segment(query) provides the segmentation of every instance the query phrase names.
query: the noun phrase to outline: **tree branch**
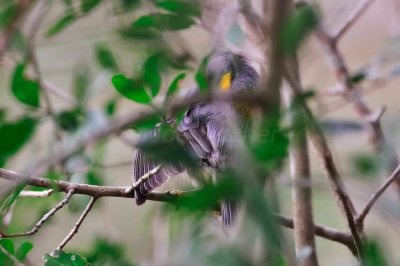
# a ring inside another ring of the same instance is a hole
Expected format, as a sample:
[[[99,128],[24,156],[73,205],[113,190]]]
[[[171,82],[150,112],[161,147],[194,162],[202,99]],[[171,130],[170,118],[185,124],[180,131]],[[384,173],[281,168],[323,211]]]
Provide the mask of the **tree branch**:
[[[365,12],[368,8],[374,1],[375,0],[364,0],[364,1],[360,3],[353,13],[349,16],[342,26],[340,26],[340,27],[333,36],[334,36],[335,41],[339,40],[355,23]]]
[[[314,232],[317,236],[336,242],[340,243],[348,247],[353,254],[356,255],[357,253],[355,245],[350,234],[346,232],[342,232],[336,229],[331,228],[326,226],[315,225],[314,228]],[[281,225],[282,226],[292,229],[294,229],[294,224],[293,219],[290,218],[282,215],[277,214],[273,214],[276,219],[277,223]]]
[[[60,202],[52,209],[47,213],[36,223],[32,229],[24,233],[12,234],[7,234],[1,233],[0,235],[0,239],[3,238],[9,238],[25,236],[33,235],[33,234],[37,233],[44,223],[50,219],[56,212],[62,208],[67,204],[74,193],[74,191],[70,190],[61,202]]]
[[[58,250],[62,250],[65,246],[73,237],[78,231],[84,220],[88,214],[92,209],[97,199],[98,198],[92,197],[89,203],[88,204],[80,217],[74,227],[66,237],[57,248]]]
[[[87,211],[83,213],[77,224],[79,223],[78,228],[94,204],[95,199],[102,197],[114,197],[131,198],[135,195],[126,193],[126,190],[132,186],[128,187],[97,186],[60,181],[54,181],[44,178],[31,176],[0,168],[0,179],[4,179],[16,182],[24,182],[29,185],[37,187],[51,187],[59,189],[59,191],[68,193],[62,202],[61,202],[40,220],[48,220],[57,210],[54,209],[58,208],[59,209],[66,205],[73,194],[78,194],[87,195],[92,197],[91,203],[86,208]],[[346,245],[355,254],[355,249],[351,235],[328,227],[316,225],[315,228],[315,234],[321,237]],[[152,192],[147,197],[148,200],[163,202],[176,203],[178,199],[190,195],[191,191],[184,192],[180,191],[168,191],[166,192]],[[277,222],[281,225],[289,228],[293,228],[293,219],[279,215],[273,215],[277,218]],[[0,234],[0,238],[23,236],[26,234],[12,235]],[[85,217],[81,217],[85,214]],[[51,216],[46,219],[47,216]],[[75,228],[70,233],[76,229]]]
[[[356,218],[355,220],[357,225],[361,228],[363,227],[364,220],[375,203],[379,198],[393,182],[396,178],[398,178],[400,170],[400,164],[395,170],[386,180],[381,186],[371,197],[361,212]]]

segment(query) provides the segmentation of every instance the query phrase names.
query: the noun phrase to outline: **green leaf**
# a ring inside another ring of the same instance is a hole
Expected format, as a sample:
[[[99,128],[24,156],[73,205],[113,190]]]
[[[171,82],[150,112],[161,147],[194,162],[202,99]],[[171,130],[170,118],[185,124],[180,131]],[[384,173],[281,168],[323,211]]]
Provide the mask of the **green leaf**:
[[[147,131],[154,128],[156,124],[160,122],[161,120],[160,116],[158,115],[155,115],[151,116],[138,122],[137,122],[131,126],[133,129],[140,132]]]
[[[185,165],[193,168],[198,166],[193,157],[182,145],[177,139],[176,135],[175,130],[168,125],[163,124],[158,130],[157,136],[154,136],[154,134],[147,134],[142,137],[137,146],[143,150],[152,161],[163,163],[170,163],[174,165]]]
[[[209,56],[205,56],[207,57],[204,57],[200,65],[198,70],[195,75],[195,79],[197,83],[200,90],[200,91],[204,91],[208,90],[208,81],[206,71],[207,66],[208,62]]]
[[[32,250],[34,245],[32,243],[28,242],[25,242],[21,244],[21,245],[17,250],[15,254],[15,256],[19,261],[23,262],[26,258],[27,254]]]
[[[361,70],[361,71],[355,73],[348,78],[348,82],[352,84],[358,84],[363,81],[367,77],[367,73],[365,71]]]
[[[11,47],[22,54],[24,54],[27,52],[28,48],[27,40],[26,39],[22,32],[20,30],[16,30],[13,36],[12,37],[11,43]]]
[[[79,104],[79,106],[83,106],[87,98],[87,90],[89,86],[89,82],[90,74],[87,67],[83,66],[78,66],[74,72],[73,82],[74,90],[74,95],[76,99]]]
[[[11,90],[14,96],[21,102],[30,106],[34,107],[38,107],[40,102],[39,89],[39,85],[37,81],[29,79],[24,76],[26,65],[23,63],[16,66],[12,79],[11,86]]]
[[[14,16],[17,9],[16,6],[17,3],[11,2],[5,5],[7,6],[3,8],[0,12],[0,28],[3,28],[9,25],[11,22]]]
[[[122,244],[112,242],[108,239],[102,238],[97,238],[95,242],[90,251],[86,255],[87,261],[96,265],[108,265],[133,266],[136,265],[128,261],[125,257],[125,248]]]
[[[50,254],[45,254],[44,257],[44,262],[45,260],[44,266],[84,266],[89,265],[86,259],[83,257],[77,254],[73,253],[68,253],[61,250],[55,250]]]
[[[134,28],[132,27],[124,27],[118,30],[118,31],[121,36],[126,38],[142,40],[147,40],[147,41],[160,39],[161,37],[160,33],[153,29]]]
[[[151,91],[152,97],[156,97],[161,87],[161,76],[159,72],[159,64],[160,64],[158,55],[154,55],[145,61],[143,71],[142,77],[145,84],[149,86]]]
[[[83,13],[87,13],[94,9],[102,0],[82,0],[81,3],[81,9]]]
[[[74,109],[74,110],[63,111],[59,113],[56,114],[55,119],[56,122],[59,127],[64,130],[69,132],[73,132],[76,131],[83,122],[85,117],[83,112],[82,111],[78,109]]]
[[[368,241],[364,246],[364,253],[363,251],[364,257],[364,261],[366,266],[384,266],[389,265],[383,253],[383,250],[377,242],[373,241]]]
[[[112,83],[118,92],[125,97],[136,102],[140,103],[147,104],[151,103],[151,99],[145,90],[145,89],[142,83],[131,79],[126,78],[123,74],[117,74],[112,77]]]
[[[90,170],[86,175],[86,183],[92,185],[97,185],[99,186],[104,185],[104,181],[102,176],[101,175],[98,171]]]
[[[166,99],[173,97],[173,96],[178,90],[180,86],[181,81],[186,77],[186,75],[185,73],[181,73],[177,75],[171,83],[166,94]]]
[[[156,3],[156,6],[163,9],[183,15],[195,16],[200,17],[201,15],[201,8],[199,4],[197,2],[193,1],[161,1]]]
[[[14,246],[13,242],[9,239],[0,239],[0,245],[8,252],[13,255],[14,255]]]
[[[25,185],[26,184],[22,183],[17,185],[12,193],[13,194],[10,194],[2,205],[0,211],[0,217],[2,221],[3,217],[18,197],[22,190],[24,189]]]
[[[105,111],[108,116],[112,116],[115,112],[117,105],[117,101],[116,99],[112,99],[106,103],[105,107]]]
[[[196,22],[190,17],[176,14],[172,14],[154,13],[156,14],[151,14],[143,16],[138,19],[132,24],[133,28],[142,29],[147,29],[152,28],[157,29],[161,31],[165,31],[172,30],[170,31],[180,30],[188,28]]]
[[[119,68],[118,67],[115,58],[111,51],[107,46],[103,45],[98,45],[96,48],[96,54],[97,60],[102,67],[106,69],[109,69],[115,71]]]
[[[13,123],[0,123],[0,139],[4,141],[0,141],[0,158],[5,159],[12,156],[20,150],[29,140],[32,136],[35,130],[36,126],[36,120],[29,118],[25,118]]]
[[[77,19],[77,16],[73,13],[68,13],[65,15],[49,28],[46,33],[46,36],[49,37],[53,36],[57,34],[69,26],[73,22]]]
[[[317,10],[311,5],[307,4],[300,7],[288,19],[284,25],[282,30],[281,37],[281,41],[282,49],[285,54],[290,56],[294,54],[300,46],[305,39],[319,23],[319,16]]]
[[[364,176],[372,178],[375,177],[382,168],[382,166],[379,160],[376,156],[374,156],[367,154],[356,154],[352,159],[352,163],[353,167],[357,174],[357,175]]]

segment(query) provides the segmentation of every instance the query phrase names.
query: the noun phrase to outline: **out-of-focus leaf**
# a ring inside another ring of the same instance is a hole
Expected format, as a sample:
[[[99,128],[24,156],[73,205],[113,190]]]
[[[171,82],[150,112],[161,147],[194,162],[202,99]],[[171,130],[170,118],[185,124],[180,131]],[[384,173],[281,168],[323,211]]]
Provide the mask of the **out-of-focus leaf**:
[[[208,62],[209,57],[208,56],[204,58],[203,59],[198,70],[195,75],[195,78],[197,83],[200,90],[200,91],[204,91],[208,90],[208,82],[206,70]]]
[[[3,123],[6,118],[6,109],[2,108],[0,108],[0,125]]]
[[[105,111],[108,116],[112,116],[115,113],[117,105],[117,101],[116,99],[112,99],[106,103],[105,107]]]
[[[117,74],[112,77],[112,83],[116,89],[119,93],[127,98],[136,102],[146,104],[151,103],[151,99],[145,90],[145,89],[142,83],[131,79],[129,79],[122,74]]]
[[[358,72],[353,74],[349,77],[348,82],[352,84],[358,84],[363,81],[367,77],[367,73],[364,71],[360,71]]]
[[[22,190],[23,190],[25,186],[26,185],[22,183],[18,185],[17,185],[14,190],[7,198],[2,205],[0,211],[0,217],[2,221],[3,217],[18,197]]]
[[[181,73],[177,75],[171,83],[166,94],[166,99],[173,97],[173,96],[178,90],[180,86],[181,81],[186,77],[186,75],[185,73]]]
[[[70,132],[77,130],[84,120],[84,114],[81,110],[77,109],[72,110],[64,111],[57,113],[55,119],[59,127],[64,130]]]
[[[20,150],[23,146],[23,145],[27,143],[32,136],[35,130],[36,126],[36,120],[29,118],[25,118],[13,123],[0,123],[0,139],[2,140],[0,143],[0,158],[5,159],[12,156]]]
[[[280,245],[280,241],[279,230],[277,227],[276,223],[271,214],[271,210],[263,192],[259,187],[253,186],[249,184],[246,194],[245,199],[248,210],[251,217],[259,226],[263,233],[263,237],[265,242],[266,242],[267,246],[276,247]],[[272,265],[276,265],[274,262]]]
[[[305,39],[318,24],[319,22],[319,16],[316,8],[311,5],[307,4],[298,8],[296,12],[294,12],[292,16],[290,16],[284,25],[281,35],[281,41],[282,49],[285,54],[290,56],[294,54],[300,46]]]
[[[160,116],[158,115],[153,115],[132,125],[131,127],[135,130],[140,132],[147,131],[154,128],[156,124],[160,122],[161,120]]]
[[[14,34],[11,41],[11,47],[22,54],[25,54],[27,51],[27,42],[25,38],[25,37],[20,30],[17,30]]]
[[[153,97],[157,96],[158,93],[161,87],[161,76],[159,72],[160,70],[160,57],[156,54],[150,57],[144,62],[142,77],[144,81],[144,83],[150,87],[151,91]]]
[[[252,149],[253,153],[258,160],[264,162],[269,163],[267,162],[274,161],[283,159],[288,155],[289,140],[287,134],[278,128],[272,125],[268,122],[264,122],[261,128],[256,142],[252,145]]]
[[[114,56],[110,49],[107,46],[103,45],[99,45],[97,46],[96,47],[96,56],[99,63],[103,68],[108,69],[115,71],[119,68],[118,67]]]
[[[140,0],[119,0],[119,4],[120,6],[121,12],[126,12],[131,10],[135,8],[140,4]]]
[[[378,159],[374,156],[366,154],[357,154],[359,155],[355,155],[352,159],[352,164],[354,169],[358,175],[363,176],[369,177],[373,177],[377,176],[378,172],[381,170],[382,166]]]
[[[160,1],[156,3],[156,6],[163,9],[183,15],[186,15],[200,17],[201,15],[201,8],[199,4],[195,1],[182,1],[184,0],[176,1],[172,0],[170,1]]]
[[[125,253],[124,246],[117,243],[114,243],[107,239],[98,238],[91,249],[86,255],[87,261],[96,265],[109,265],[130,266],[134,266],[135,264],[129,262],[129,260],[125,259]]]
[[[8,3],[7,3],[5,7],[0,11],[0,28],[3,28],[8,25],[11,21],[15,14],[16,8],[16,3],[12,2]]]
[[[373,241],[368,241],[364,246],[364,261],[366,266],[384,266],[389,265],[386,259],[382,249],[377,242]]]
[[[0,245],[8,252],[13,255],[15,251],[13,242],[9,239],[0,239]]]
[[[102,0],[82,0],[81,3],[81,9],[83,13],[87,13],[94,9]]]
[[[48,37],[54,36],[66,28],[74,22],[77,18],[77,16],[73,13],[68,13],[61,18],[47,30],[46,35]]]
[[[237,178],[230,174],[220,175],[216,184],[206,183],[202,188],[191,193],[188,196],[180,197],[176,203],[179,207],[183,207],[191,211],[195,211],[199,210],[202,211],[213,210],[217,210],[219,202],[223,199],[239,199],[242,194],[243,194],[243,190],[240,184],[237,180]]]
[[[154,134],[149,134],[138,143],[137,147],[142,149],[147,155],[151,159],[157,162],[165,162],[177,165],[185,165],[189,167],[196,167],[197,165],[193,157],[182,145],[177,139],[176,135],[175,130],[168,125],[163,125],[159,129],[156,137],[154,137]]]
[[[28,242],[23,242],[17,250],[15,254],[15,256],[19,261],[23,262],[26,258],[27,254],[32,250],[34,245],[32,243]]]
[[[146,29],[153,28],[161,31],[165,31],[172,30],[170,31],[186,29],[195,24],[195,21],[191,17],[175,14],[171,14],[155,13],[147,15],[141,17],[134,22],[133,21],[132,27],[138,29]]]
[[[150,41],[148,40],[157,40],[161,38],[161,37],[160,33],[153,29],[146,29],[129,27],[125,27],[120,29],[118,31],[122,37],[134,39]]]
[[[50,254],[45,254],[44,257],[44,262],[45,260],[44,266],[85,266],[90,265],[85,258],[77,254],[72,253],[68,253],[61,250],[55,250]]]
[[[104,185],[103,177],[101,175],[98,171],[91,170],[93,171],[89,171],[86,175],[86,183],[92,185],[96,185],[101,186],[99,185]]]
[[[16,66],[12,79],[11,86],[11,90],[14,96],[21,102],[30,106],[34,107],[38,107],[40,102],[39,93],[39,85],[37,81],[29,79],[24,76],[26,65],[23,63]]]
[[[82,106],[86,100],[87,96],[87,91],[89,84],[89,79],[90,75],[87,68],[85,67],[78,67],[74,74],[74,78],[73,82],[74,88],[74,94],[76,99],[80,106]]]

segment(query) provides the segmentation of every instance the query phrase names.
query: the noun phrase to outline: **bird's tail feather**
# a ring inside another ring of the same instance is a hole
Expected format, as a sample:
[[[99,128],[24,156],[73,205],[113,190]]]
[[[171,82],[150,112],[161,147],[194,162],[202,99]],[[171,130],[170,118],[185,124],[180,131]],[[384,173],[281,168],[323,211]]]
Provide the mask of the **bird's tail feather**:
[[[225,200],[221,202],[221,215],[223,226],[223,231],[228,235],[228,231],[232,226],[237,214],[238,206],[238,202],[235,200]]]

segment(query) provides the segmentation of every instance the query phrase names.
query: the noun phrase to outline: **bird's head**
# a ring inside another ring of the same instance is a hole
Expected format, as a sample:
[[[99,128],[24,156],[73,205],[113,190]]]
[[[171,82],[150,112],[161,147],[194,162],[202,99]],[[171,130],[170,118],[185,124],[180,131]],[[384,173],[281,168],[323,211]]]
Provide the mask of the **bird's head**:
[[[209,59],[207,69],[207,74],[209,86],[214,90],[216,90],[220,93],[229,92],[246,89],[250,90],[254,89],[257,85],[258,81],[258,75],[252,66],[250,66],[246,59],[243,56],[229,52],[224,51],[214,53]]]

